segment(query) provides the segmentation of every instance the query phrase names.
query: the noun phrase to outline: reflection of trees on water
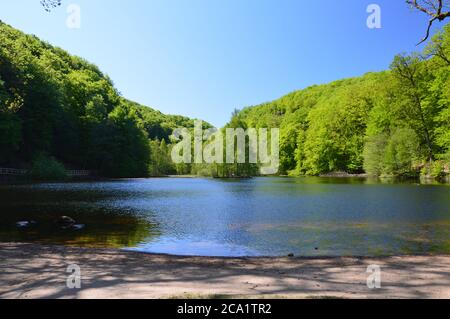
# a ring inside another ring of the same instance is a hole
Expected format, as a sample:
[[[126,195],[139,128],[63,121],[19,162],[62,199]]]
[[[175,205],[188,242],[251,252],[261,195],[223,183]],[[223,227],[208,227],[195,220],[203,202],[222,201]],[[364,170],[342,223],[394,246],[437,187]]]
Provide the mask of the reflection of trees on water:
[[[119,215],[109,215],[104,216],[103,221],[99,219],[86,227],[86,229],[80,232],[64,233],[51,239],[52,241],[61,239],[63,244],[90,247],[120,248],[129,247],[133,247],[143,242],[148,242],[159,236],[160,233],[158,225],[143,219],[130,215],[123,216]]]
[[[143,242],[149,242],[160,235],[159,225],[150,220],[151,216],[141,216],[136,212],[110,207],[93,207],[89,204],[83,208],[83,204],[69,203],[50,203],[40,201],[35,202],[15,203],[6,206],[0,203],[0,239],[4,242],[37,242],[49,244],[61,244],[88,247],[96,247],[115,248],[132,247]],[[62,230],[55,222],[59,217],[64,215],[69,216],[86,227],[81,230]],[[36,225],[21,229],[17,227],[16,222],[21,220],[36,221]]]

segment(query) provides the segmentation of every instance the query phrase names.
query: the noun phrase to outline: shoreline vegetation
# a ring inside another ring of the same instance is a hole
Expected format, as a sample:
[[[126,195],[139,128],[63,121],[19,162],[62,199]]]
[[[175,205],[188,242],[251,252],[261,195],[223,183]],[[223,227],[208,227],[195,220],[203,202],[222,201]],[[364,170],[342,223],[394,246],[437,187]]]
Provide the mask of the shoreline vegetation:
[[[0,137],[0,166],[30,170],[32,180],[67,180],[67,169],[95,171],[97,176],[109,178],[126,178],[189,175],[228,178],[259,176],[259,166],[254,164],[174,164],[170,158],[174,141],[170,138],[176,128],[194,129],[194,120],[182,116],[168,115],[126,99],[115,88],[111,79],[92,64],[63,50],[13,28],[0,21]],[[345,177],[372,176],[450,181],[450,27],[449,23],[430,42],[423,52],[394,57],[390,70],[314,86],[291,93],[277,100],[235,111],[225,128],[280,128],[280,176],[318,176]],[[204,129],[212,128],[210,124],[203,123]]]
[[[202,179],[202,178],[222,180],[246,180],[256,178],[325,178],[338,180],[341,179],[353,179],[384,184],[401,183],[414,183],[426,185],[450,185],[450,176],[443,178],[437,179],[433,177],[399,177],[395,176],[387,177],[375,177],[364,174],[352,174],[330,173],[317,176],[309,176],[305,175],[301,176],[284,175],[268,176],[261,176],[241,177],[243,176],[229,177],[199,176],[200,175],[167,175],[144,177],[118,178],[95,176],[74,176],[61,179],[35,179],[29,176],[31,175],[19,176],[10,176],[0,175],[0,185],[11,185],[19,183],[38,183],[43,182],[54,183],[77,182],[94,182],[136,179],[156,179],[160,178],[169,179]]]
[[[328,258],[324,257],[307,258],[285,257],[226,258],[208,257],[188,257],[131,252],[120,250],[83,248],[16,243],[0,243],[0,266],[3,270],[0,274],[0,298],[152,298],[213,298],[217,299],[242,298],[450,298],[450,256],[341,257]],[[67,289],[66,284],[66,267],[71,264],[78,264],[82,272],[82,289]],[[379,265],[382,270],[382,289],[368,289],[367,284],[367,267],[371,265]]]
[[[62,178],[45,178],[43,179],[35,178],[30,174],[20,175],[0,175],[0,185],[8,185],[20,183],[29,183],[50,182],[54,183],[75,182],[88,182],[109,181],[135,179],[155,179],[159,178],[170,179],[198,179],[204,178],[230,180],[243,180],[255,178],[272,178],[276,177],[285,178],[326,178],[339,180],[340,179],[353,179],[384,184],[401,183],[414,183],[428,185],[445,185],[450,184],[450,175],[445,177],[439,178],[423,176],[413,177],[389,176],[371,176],[367,174],[351,174],[340,172],[332,172],[334,173],[323,174],[316,176],[300,175],[296,176],[292,175],[253,176],[233,176],[228,177],[206,176],[188,174],[184,175],[166,175],[142,177],[123,177],[119,178],[109,177],[104,177],[96,175],[74,176],[66,175]]]

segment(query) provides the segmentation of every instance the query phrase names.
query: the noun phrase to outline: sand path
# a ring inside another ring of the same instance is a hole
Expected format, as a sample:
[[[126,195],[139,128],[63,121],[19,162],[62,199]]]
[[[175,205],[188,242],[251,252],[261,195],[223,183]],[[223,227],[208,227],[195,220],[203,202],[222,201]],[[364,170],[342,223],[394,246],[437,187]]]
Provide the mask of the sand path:
[[[450,298],[450,256],[413,256],[378,258],[223,258],[183,257],[145,254],[106,249],[92,249],[26,244],[1,243],[0,248],[0,298],[175,298],[210,297],[214,298],[239,297],[266,298],[276,297],[303,298],[327,297],[350,298]],[[367,284],[367,269],[368,265],[379,265],[381,270],[382,289],[368,289]],[[66,272],[69,264],[77,264],[81,269],[81,289],[68,289],[66,285],[67,278],[70,274]]]

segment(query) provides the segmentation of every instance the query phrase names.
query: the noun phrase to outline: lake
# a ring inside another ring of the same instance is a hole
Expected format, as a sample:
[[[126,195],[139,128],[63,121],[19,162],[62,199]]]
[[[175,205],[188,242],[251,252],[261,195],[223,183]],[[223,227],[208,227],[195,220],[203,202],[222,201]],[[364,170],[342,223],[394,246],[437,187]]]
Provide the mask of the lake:
[[[49,183],[0,185],[0,241],[9,242],[13,241],[97,247],[122,248],[144,252],[210,256],[285,256],[293,252],[296,256],[370,256],[416,254],[450,254],[450,185],[422,185],[411,183],[386,183],[354,178],[280,178],[232,180],[173,178],[117,180],[96,182]],[[63,230],[54,221],[65,214],[86,227],[79,230]],[[31,227],[20,228],[15,224],[19,221],[36,221]]]

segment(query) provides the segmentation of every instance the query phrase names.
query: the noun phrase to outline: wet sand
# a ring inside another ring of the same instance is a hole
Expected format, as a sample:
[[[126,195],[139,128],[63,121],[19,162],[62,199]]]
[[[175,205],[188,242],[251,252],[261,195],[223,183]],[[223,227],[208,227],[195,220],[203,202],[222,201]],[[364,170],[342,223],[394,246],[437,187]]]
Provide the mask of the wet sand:
[[[147,254],[108,249],[96,249],[30,244],[0,243],[0,298],[155,298],[350,298],[450,298],[450,256],[409,256],[377,258],[357,258],[353,257],[331,258],[231,258],[185,257]],[[68,289],[66,283],[68,276],[67,267],[72,264],[77,264],[81,269],[81,289]],[[368,265],[377,265],[381,267],[381,289],[371,289],[367,287]]]

